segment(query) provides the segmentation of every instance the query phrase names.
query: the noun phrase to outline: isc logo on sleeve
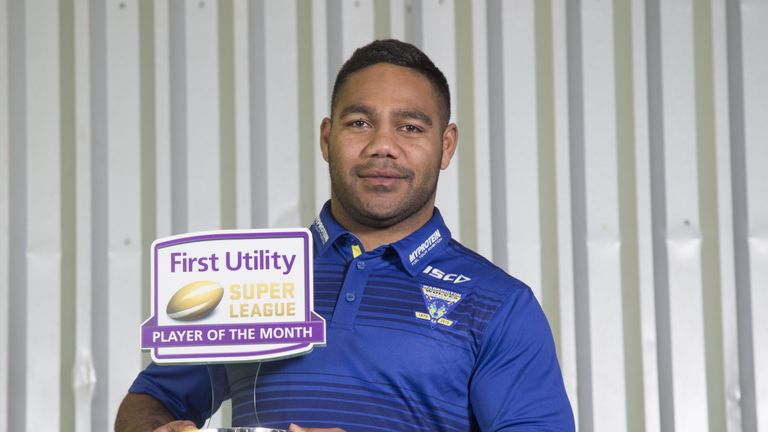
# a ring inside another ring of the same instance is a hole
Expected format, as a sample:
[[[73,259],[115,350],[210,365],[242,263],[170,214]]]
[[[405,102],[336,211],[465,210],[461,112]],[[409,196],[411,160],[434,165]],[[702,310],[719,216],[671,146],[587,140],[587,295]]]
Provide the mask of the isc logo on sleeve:
[[[441,280],[454,283],[455,284],[466,282],[471,280],[471,278],[462,274],[452,273],[447,273],[444,271],[437,268],[431,266],[427,266],[422,272],[432,277]]]

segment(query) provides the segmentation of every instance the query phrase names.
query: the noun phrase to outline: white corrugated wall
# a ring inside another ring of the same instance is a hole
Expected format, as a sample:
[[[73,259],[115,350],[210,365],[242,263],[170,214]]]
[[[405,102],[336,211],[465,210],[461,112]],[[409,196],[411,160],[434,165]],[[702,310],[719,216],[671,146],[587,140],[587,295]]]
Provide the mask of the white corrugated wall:
[[[209,0],[0,0],[0,431],[53,430],[84,432],[110,430],[120,399],[148,357],[139,351],[139,325],[148,314],[149,244],[155,238],[188,231],[224,228],[306,226],[329,195],[329,179],[319,151],[318,133],[336,71],[355,48],[375,38],[396,37],[420,45],[447,75],[460,131],[459,151],[442,177],[437,202],[457,238],[532,285],[552,324],[567,386],[581,431],[768,431],[768,41],[768,0],[387,0],[291,0],[287,1]]]

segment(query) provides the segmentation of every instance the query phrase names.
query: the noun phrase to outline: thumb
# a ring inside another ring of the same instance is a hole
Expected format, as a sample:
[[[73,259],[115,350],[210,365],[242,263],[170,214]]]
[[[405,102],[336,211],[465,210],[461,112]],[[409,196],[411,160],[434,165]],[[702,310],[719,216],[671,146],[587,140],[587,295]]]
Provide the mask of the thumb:
[[[291,423],[289,426],[289,431],[292,432],[305,432],[305,429],[295,424]]]

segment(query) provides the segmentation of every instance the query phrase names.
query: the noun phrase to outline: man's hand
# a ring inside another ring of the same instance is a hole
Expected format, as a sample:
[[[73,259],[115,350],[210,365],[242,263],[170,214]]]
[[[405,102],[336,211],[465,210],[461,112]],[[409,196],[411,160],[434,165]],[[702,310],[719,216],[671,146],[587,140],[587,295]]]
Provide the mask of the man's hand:
[[[151,396],[145,394],[129,393],[124,399],[118,411],[115,423],[115,432],[145,432],[149,431],[160,432],[178,432],[191,430],[196,432],[197,428],[193,422],[186,420],[176,420],[166,408],[163,404]]]
[[[303,428],[295,424],[290,424],[289,429],[290,432],[346,432],[342,429],[338,428]]]
[[[193,422],[185,420],[177,420],[164,425],[154,430],[153,432],[195,432],[199,430]]]

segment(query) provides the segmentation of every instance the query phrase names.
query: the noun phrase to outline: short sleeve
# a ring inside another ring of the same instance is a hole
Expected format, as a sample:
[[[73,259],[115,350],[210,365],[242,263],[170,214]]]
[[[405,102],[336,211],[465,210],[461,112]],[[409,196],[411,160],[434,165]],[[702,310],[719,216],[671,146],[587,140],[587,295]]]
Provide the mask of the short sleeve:
[[[484,331],[473,376],[470,382],[470,404],[481,431],[575,431],[572,411],[566,394],[550,328],[545,316],[529,287],[523,289],[516,289],[495,314]]]
[[[224,365],[158,365],[153,363],[139,374],[130,388],[128,392],[148,394],[159,400],[171,413],[177,419],[191,420],[196,423],[198,427],[202,426],[207,418],[218,409],[222,402],[229,398],[229,388]]]

